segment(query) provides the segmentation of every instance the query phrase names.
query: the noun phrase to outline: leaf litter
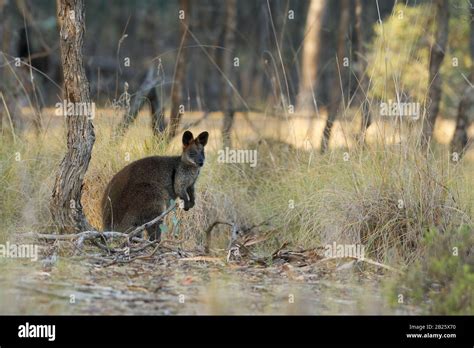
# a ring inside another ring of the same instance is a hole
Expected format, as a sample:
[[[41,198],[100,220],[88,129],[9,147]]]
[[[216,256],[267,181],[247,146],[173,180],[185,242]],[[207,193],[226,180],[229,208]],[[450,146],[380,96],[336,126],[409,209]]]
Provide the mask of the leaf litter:
[[[374,263],[346,258],[324,258],[324,248],[302,249],[292,249],[286,241],[270,255],[260,257],[254,248],[268,239],[268,235],[232,241],[228,249],[206,253],[206,248],[185,250],[176,239],[164,240],[159,244],[136,238],[125,243],[108,240],[99,247],[92,240],[87,243],[81,242],[80,248],[71,240],[43,239],[36,235],[37,240],[42,240],[43,261],[54,258],[54,262],[8,265],[0,265],[0,269],[8,269],[8,283],[4,298],[0,303],[2,313],[54,314],[155,315],[198,314],[385,314],[392,313],[383,297],[381,285],[383,274],[389,270]],[[21,297],[24,305],[16,308],[14,299]],[[0,278],[5,285],[7,280]]]

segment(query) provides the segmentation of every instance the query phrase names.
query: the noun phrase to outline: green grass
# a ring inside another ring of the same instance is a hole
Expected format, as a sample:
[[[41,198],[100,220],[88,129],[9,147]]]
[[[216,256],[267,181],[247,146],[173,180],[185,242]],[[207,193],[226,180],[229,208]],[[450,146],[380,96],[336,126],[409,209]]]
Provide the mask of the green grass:
[[[405,274],[393,283],[390,290],[392,299],[396,299],[398,294],[404,294],[409,303],[422,307],[427,314],[448,315],[472,315],[474,311],[474,255],[473,251],[474,239],[474,225],[465,225],[442,234],[436,229],[432,229],[425,236],[422,243],[424,250],[423,254]],[[393,306],[397,305],[394,300]]]

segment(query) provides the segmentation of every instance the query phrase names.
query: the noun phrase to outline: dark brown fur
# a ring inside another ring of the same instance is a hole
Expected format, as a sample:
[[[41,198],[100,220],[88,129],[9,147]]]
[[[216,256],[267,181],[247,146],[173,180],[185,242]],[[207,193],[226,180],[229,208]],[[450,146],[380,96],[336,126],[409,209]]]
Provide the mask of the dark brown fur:
[[[103,228],[107,231],[116,231],[129,232],[138,226],[150,221],[158,216],[165,210],[171,201],[179,198],[184,201],[184,209],[188,210],[194,206],[195,202],[194,185],[204,161],[204,147],[207,143],[209,133],[203,132],[195,140],[191,132],[187,131],[183,134],[183,150],[182,155],[169,157],[159,156],[147,157],[134,162],[125,167],[112,178],[105,191],[102,201]],[[147,231],[151,239],[160,239],[160,223],[157,223]]]

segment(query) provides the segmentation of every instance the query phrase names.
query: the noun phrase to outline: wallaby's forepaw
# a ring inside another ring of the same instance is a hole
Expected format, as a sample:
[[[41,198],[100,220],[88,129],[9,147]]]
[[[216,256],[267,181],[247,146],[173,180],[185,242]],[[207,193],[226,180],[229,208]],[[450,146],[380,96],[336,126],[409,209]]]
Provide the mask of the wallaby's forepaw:
[[[191,201],[188,201],[184,203],[184,210],[187,211],[193,207],[194,207],[195,203]]]

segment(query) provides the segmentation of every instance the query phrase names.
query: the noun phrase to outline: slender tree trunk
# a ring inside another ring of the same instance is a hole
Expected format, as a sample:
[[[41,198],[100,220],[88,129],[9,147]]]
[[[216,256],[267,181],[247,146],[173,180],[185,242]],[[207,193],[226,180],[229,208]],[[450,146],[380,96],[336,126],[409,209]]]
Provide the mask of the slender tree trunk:
[[[18,12],[25,20],[24,26],[20,31],[18,48],[20,48],[19,57],[29,64],[22,67],[27,77],[23,83],[29,95],[25,97],[29,103],[31,108],[34,113],[33,124],[37,135],[41,134],[43,130],[42,109],[44,108],[43,87],[44,81],[43,76],[35,73],[33,67],[46,73],[48,65],[47,57],[38,58],[32,59],[36,52],[32,51],[33,47],[31,40],[31,34],[35,32],[38,34],[38,29],[32,16],[30,7],[25,0],[17,0],[15,1]],[[50,48],[45,42],[40,34],[34,38],[41,44],[43,51],[50,52]]]
[[[460,157],[472,141],[468,136],[468,132],[467,131],[471,123],[474,122],[474,88],[470,84],[464,91],[463,95],[459,104],[455,133],[454,134],[451,143],[451,152],[457,152]],[[470,7],[470,40],[469,45],[471,61],[471,70],[469,79],[473,84],[474,78],[474,8]]]
[[[369,86],[369,80],[367,74],[367,67],[366,46],[368,43],[370,36],[370,23],[368,20],[368,16],[367,1],[361,0],[356,0],[356,21],[357,45],[357,55],[358,69],[357,74],[359,82],[358,91],[358,96],[361,112],[361,127],[359,139],[361,143],[365,142],[366,129],[370,126],[371,122],[370,103],[368,98]]]
[[[472,141],[468,136],[467,130],[472,122],[474,121],[474,87],[468,86],[465,90],[462,98],[459,104],[455,132],[452,139],[451,144],[451,153],[457,152],[461,157],[468,146]]]
[[[157,97],[155,101],[154,98],[156,93],[155,89],[159,81],[159,78],[157,70],[155,66],[151,66],[148,70],[143,81],[134,96],[131,102],[131,105],[125,109],[122,120],[118,126],[115,132],[116,135],[119,136],[123,135],[130,126],[136,119],[145,102],[148,97],[152,103],[160,101]],[[152,104],[152,119],[153,117],[153,105]]]
[[[300,110],[313,110],[314,106],[313,97],[315,95],[320,53],[322,48],[321,35],[321,31],[323,20],[323,15],[327,4],[327,0],[311,0],[309,7],[306,23],[306,36],[303,43],[302,61],[299,92],[297,98],[297,105]]]
[[[151,121],[152,129],[154,136],[162,135],[166,128],[166,125],[164,109],[161,105],[160,101],[160,97],[155,87],[149,92],[148,98],[150,102],[151,116]]]
[[[30,78],[26,67],[17,68],[11,60],[11,56],[17,57],[18,53],[13,47],[14,41],[12,33],[12,18],[11,13],[15,11],[13,2],[4,1],[0,0],[0,71],[0,126],[4,127],[9,130],[7,134],[11,134],[15,142],[16,135],[22,132],[27,125],[25,116],[22,110],[23,106],[30,105],[34,110],[34,106],[29,98],[31,94],[30,87]],[[2,126],[3,121],[6,123]]]
[[[9,52],[9,39],[10,35],[9,30],[8,16],[5,15],[6,12],[7,2],[3,0],[0,0],[0,37],[1,41],[0,50],[4,52]],[[3,97],[0,101],[0,135],[3,135],[3,118],[7,117],[7,111],[4,106],[4,102],[3,98],[6,98],[3,94],[3,90],[6,86],[5,85],[5,74],[3,71],[2,76],[2,83],[0,86],[0,91],[2,94],[0,98]],[[4,55],[0,54],[0,65],[4,65]]]
[[[258,33],[258,50],[256,54],[252,73],[250,94],[252,98],[257,101],[266,101],[268,98],[268,92],[271,88],[270,83],[269,85],[266,71],[268,68],[265,62],[268,53],[270,37],[270,28],[268,7],[266,1],[261,1],[258,5],[258,21],[256,26]]]
[[[54,223],[59,227],[60,232],[67,233],[90,229],[90,226],[83,212],[81,201],[83,180],[88,168],[95,139],[94,128],[89,115],[66,115],[67,135],[67,151],[60,165],[54,185],[50,209]],[[59,0],[58,5],[58,19],[60,30],[60,44],[64,83],[64,98],[69,103],[85,103],[91,105],[89,85],[84,69],[82,52],[83,46],[83,38],[85,30],[85,13],[83,0]]]
[[[237,23],[237,0],[226,0],[226,28],[224,42],[225,50],[223,54],[222,70],[225,78],[232,81],[234,76],[233,69],[233,58],[235,54],[235,34]],[[223,142],[224,147],[231,147],[231,131],[234,119],[234,114],[235,112],[232,97],[232,89],[228,81],[224,81],[225,84],[222,93],[222,109],[224,113],[223,126],[222,130]]]
[[[442,91],[442,79],[440,73],[440,68],[444,59],[446,47],[447,47],[449,24],[449,0],[436,0],[436,6],[437,10],[436,17],[436,25],[437,25],[435,41],[432,46],[431,49],[429,69],[429,86],[427,103],[428,103],[427,113],[423,121],[422,138],[421,140],[422,148],[426,148],[431,141],[432,136],[436,119],[439,112],[439,107]]]
[[[190,0],[179,0],[179,9],[184,11],[184,19],[181,19],[180,27],[181,37],[181,43],[178,52],[178,56],[176,64],[171,95],[171,109],[169,129],[169,137],[170,139],[176,136],[182,116],[182,112],[180,110],[180,106],[182,103],[182,91],[185,81],[187,57],[186,54],[186,49],[182,49],[186,44],[188,33],[188,29],[190,22],[189,18],[191,14],[190,11]]]
[[[222,47],[223,33],[224,27],[221,23],[223,19],[220,12],[216,9],[220,7],[220,0],[214,0],[209,2],[209,7],[198,6],[198,15],[204,28],[203,30],[208,38],[210,44],[213,48],[208,51],[211,58],[219,67],[220,65],[221,50],[215,47]],[[219,73],[212,64],[206,65],[203,96],[204,112],[216,111],[220,110],[220,77]],[[209,11],[210,6],[213,10]]]
[[[332,128],[337,116],[342,99],[341,80],[344,81],[343,75],[345,75],[344,71],[343,62],[346,51],[346,35],[347,35],[350,23],[350,5],[349,0],[341,0],[341,8],[338,31],[337,44],[337,56],[335,61],[336,66],[333,78],[330,99],[330,103],[328,107],[328,114],[326,124],[323,133],[321,144],[321,153],[325,153],[328,148]]]
[[[10,51],[10,40],[11,34],[10,30],[11,30],[9,16],[7,15],[7,11],[9,10],[8,6],[8,2],[5,0],[0,0],[0,37],[2,40],[0,45],[0,49],[1,51],[9,53]]]

